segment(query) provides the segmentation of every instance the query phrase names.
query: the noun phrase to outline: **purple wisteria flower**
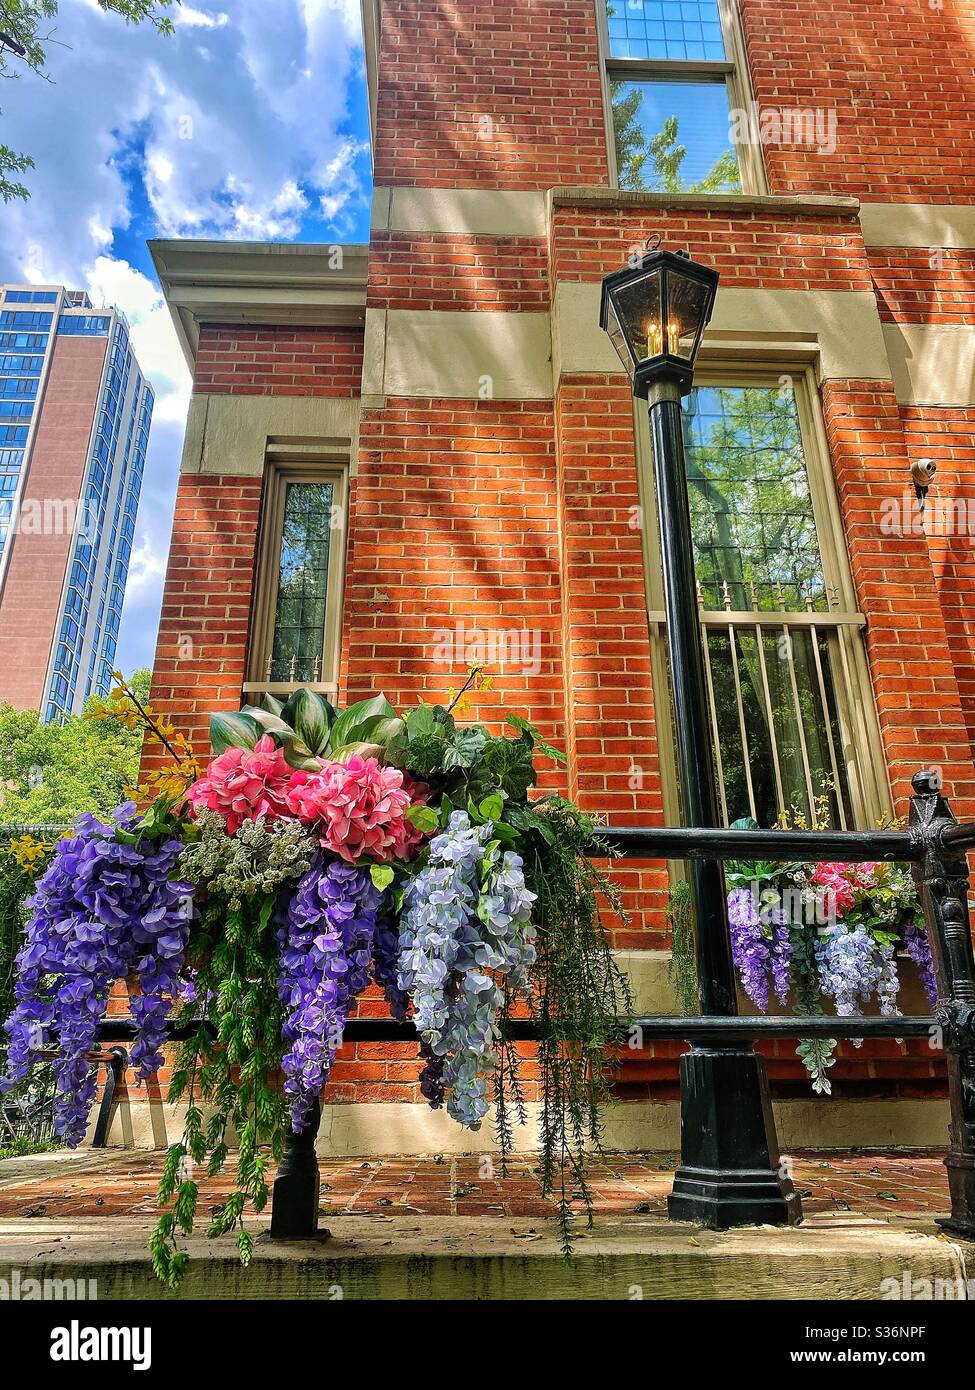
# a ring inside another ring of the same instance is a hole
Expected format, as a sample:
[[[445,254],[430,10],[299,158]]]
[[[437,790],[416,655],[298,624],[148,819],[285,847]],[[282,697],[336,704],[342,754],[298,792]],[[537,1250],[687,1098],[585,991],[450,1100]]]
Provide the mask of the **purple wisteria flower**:
[[[742,887],[729,891],[727,903],[734,963],[746,994],[763,1011],[767,1010],[769,995],[769,970],[772,954],[771,943],[758,914],[753,893],[750,889]]]
[[[792,958],[792,944],[788,916],[783,906],[779,904],[771,907],[768,911],[768,918],[772,932],[772,938],[770,952],[773,990],[779,1003],[785,1005],[788,996],[791,980]]]
[[[906,923],[903,933],[904,946],[910,958],[917,967],[924,990],[932,1008],[937,1005],[939,995],[929,939],[925,928],[912,919]]]
[[[817,947],[817,963],[822,994],[833,999],[839,1017],[858,1017],[861,1013],[860,1004],[868,1002],[876,991],[883,1016],[897,1016],[896,999],[899,983],[893,945],[879,943],[861,924],[851,930],[841,923],[826,930]],[[860,1046],[863,1040],[854,1040],[854,1046]]]
[[[398,984],[409,992],[426,1062],[421,1080],[421,1092],[436,1109],[446,1099],[448,1113],[466,1127],[477,1129],[488,1110],[487,1079],[496,1061],[495,1045],[500,1036],[499,1019],[506,998],[502,980],[512,989],[526,988],[535,953],[530,915],[535,896],[527,890],[521,858],[490,844],[493,825],[472,826],[466,812],[453,812],[446,831],[431,842],[429,860],[407,889]]]
[[[309,870],[300,881],[277,933],[279,948],[278,992],[286,1014],[282,1032],[290,1046],[281,1063],[285,1074],[284,1091],[290,1102],[292,1129],[297,1133],[305,1127],[310,1107],[327,1082],[352,1002],[369,981],[377,914],[383,899],[368,871],[340,861],[332,861]]]
[[[135,819],[135,807],[129,803],[115,811],[113,825],[89,815],[81,816],[74,833],[58,842],[51,864],[39,880],[29,904],[32,914],[17,961],[16,1006],[5,1027],[10,1039],[3,1090],[24,1079],[41,1050],[57,1045],[54,1131],[72,1148],[82,1141],[96,1090],[96,1071],[85,1055],[96,1047],[99,1026],[112,983],[136,973],[143,993],[131,1003],[138,1027],[132,1056],[138,1077],[145,1080],[159,1068],[168,1000],[177,993],[190,926],[190,887],[175,880],[182,847],[178,841],[125,843],[116,838],[116,829],[129,830]]]

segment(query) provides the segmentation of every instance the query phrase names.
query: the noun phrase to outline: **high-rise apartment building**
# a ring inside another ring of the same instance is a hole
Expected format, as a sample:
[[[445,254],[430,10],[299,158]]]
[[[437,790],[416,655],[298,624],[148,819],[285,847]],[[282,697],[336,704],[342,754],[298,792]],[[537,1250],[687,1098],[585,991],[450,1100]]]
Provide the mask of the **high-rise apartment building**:
[[[106,691],[111,680],[140,495],[154,396],[132,352],[128,325],[117,309],[95,309],[86,293],[57,286],[8,285],[0,288],[0,699],[20,708],[38,708],[48,720],[79,712],[89,695]]]

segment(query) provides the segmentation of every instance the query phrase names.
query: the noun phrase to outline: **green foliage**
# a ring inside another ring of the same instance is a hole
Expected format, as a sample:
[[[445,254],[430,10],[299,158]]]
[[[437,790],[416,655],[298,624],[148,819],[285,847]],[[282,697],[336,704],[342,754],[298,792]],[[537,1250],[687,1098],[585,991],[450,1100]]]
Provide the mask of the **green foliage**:
[[[671,929],[671,955],[668,964],[668,979],[676,995],[683,1016],[696,1015],[699,1011],[698,988],[695,953],[695,938],[690,889],[686,880],[677,880],[671,887],[666,912],[666,916]]]
[[[0,824],[65,824],[86,811],[105,815],[127,798],[127,790],[137,782],[142,738],[141,730],[126,728],[115,719],[93,720],[73,716],[62,723],[43,723],[37,711],[16,711],[10,704],[0,705]],[[148,690],[149,672],[142,671],[133,676],[134,688]]]
[[[615,888],[589,857],[598,850],[595,822],[571,803],[553,795],[520,811],[521,843],[527,881],[537,896],[534,913],[538,957],[533,971],[534,1007],[541,1034],[538,1056],[542,1109],[540,1125],[540,1168],[543,1193],[556,1199],[564,1254],[572,1253],[573,1200],[582,1200],[591,1229],[592,1207],[588,1175],[590,1153],[602,1149],[602,1108],[610,1099],[610,1079],[614,1063],[608,1049],[622,1042],[632,1009],[628,983],[615,964],[600,915],[603,904],[622,916]],[[509,1047],[503,1047],[496,1081],[499,1144],[506,1155],[509,1093],[520,1107],[520,1094],[509,1086],[517,1070]]]
[[[3,0],[0,4],[0,28],[23,53],[16,53],[11,46],[0,45],[0,78],[15,78],[24,69],[42,77],[46,77],[47,46],[53,40],[54,26],[59,10],[59,0]],[[161,33],[170,34],[174,24],[165,11],[171,8],[174,0],[97,0],[100,9],[119,15],[128,25],[148,22]],[[30,197],[25,184],[9,179],[8,174],[26,172],[35,167],[33,158],[0,145],[0,196],[5,202]]]
[[[23,1136],[19,1136],[0,1145],[0,1162],[9,1159],[24,1157],[56,1150],[60,1146],[53,1141],[47,1140],[38,1141],[29,1139]]]
[[[294,768],[315,769],[320,758],[338,760],[356,753],[365,756],[380,756],[387,744],[403,732],[404,724],[383,695],[361,701],[339,713],[319,694],[302,687],[284,705],[267,695],[261,707],[248,705],[238,712],[221,712],[212,715],[210,721],[211,744],[218,755],[230,747],[253,749],[261,735],[270,734],[283,750],[287,761]]]
[[[288,1110],[279,1086],[279,1070],[285,1046],[281,1033],[283,1018],[277,991],[278,961],[273,916],[276,894],[236,903],[222,893],[211,893],[203,904],[200,923],[191,941],[189,964],[195,969],[198,1004],[183,1006],[179,1016],[197,1025],[179,1051],[170,1091],[170,1101],[186,1097],[187,1109],[183,1136],[168,1152],[158,1194],[159,1205],[172,1208],[162,1215],[148,1242],[154,1271],[161,1280],[175,1289],[183,1277],[188,1256],[178,1239],[193,1230],[198,1200],[197,1171],[216,1176],[229,1158],[231,1137],[236,1134],[238,1147],[235,1188],[208,1228],[210,1237],[236,1231],[241,1261],[249,1262],[252,1240],[244,1225],[245,1207],[260,1213],[269,1198],[268,1162],[281,1160]]]
[[[34,878],[22,869],[0,843],[0,1026],[14,1008],[14,963],[22,942],[25,923],[25,901],[33,892]]]

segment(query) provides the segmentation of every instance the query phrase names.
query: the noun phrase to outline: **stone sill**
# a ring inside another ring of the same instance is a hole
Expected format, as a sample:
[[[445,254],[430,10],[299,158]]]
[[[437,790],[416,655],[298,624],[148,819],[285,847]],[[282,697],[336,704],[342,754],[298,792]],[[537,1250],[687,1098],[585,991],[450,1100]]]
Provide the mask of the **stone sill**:
[[[597,206],[622,210],[637,207],[659,210],[783,214],[796,217],[813,217],[834,216],[838,218],[855,217],[859,214],[860,202],[859,198],[822,195],[784,195],[665,193],[623,190],[597,186],[559,186],[548,190],[549,208],[564,206]]]

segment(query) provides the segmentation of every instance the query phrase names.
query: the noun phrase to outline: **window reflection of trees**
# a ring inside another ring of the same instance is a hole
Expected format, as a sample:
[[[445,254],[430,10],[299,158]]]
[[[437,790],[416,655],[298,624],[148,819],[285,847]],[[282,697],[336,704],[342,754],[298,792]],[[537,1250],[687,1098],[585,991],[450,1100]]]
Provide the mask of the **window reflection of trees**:
[[[279,558],[273,644],[269,676],[271,680],[316,681],[320,679],[324,640],[333,497],[333,485],[329,483],[289,483],[286,491]]]

